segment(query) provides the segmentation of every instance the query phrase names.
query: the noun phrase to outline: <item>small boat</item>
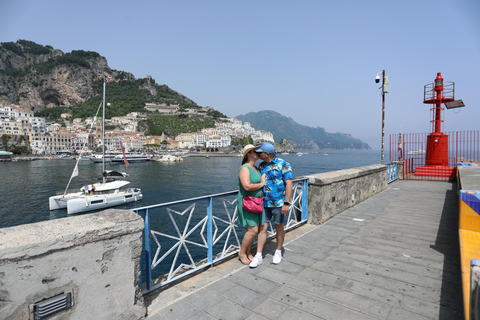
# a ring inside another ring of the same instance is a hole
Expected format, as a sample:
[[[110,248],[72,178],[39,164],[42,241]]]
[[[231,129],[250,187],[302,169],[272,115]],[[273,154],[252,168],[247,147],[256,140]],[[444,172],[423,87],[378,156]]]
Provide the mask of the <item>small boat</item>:
[[[140,162],[149,161],[151,160],[151,156],[144,153],[138,154],[125,153],[126,160],[130,163],[135,162]],[[112,164],[117,163],[124,163],[125,159],[123,155],[117,155],[111,159]]]
[[[183,161],[183,158],[181,156],[177,156],[169,154],[165,154],[162,156],[155,160],[159,162],[172,162]]]
[[[118,153],[106,153],[104,157],[103,154],[96,154],[89,157],[89,160],[95,163],[102,163],[104,158],[106,162],[110,162],[114,157],[118,155]]]
[[[102,171],[103,173],[101,178],[98,182],[91,184],[87,184],[81,188],[79,192],[67,193],[71,180],[79,174],[78,169],[78,158],[69,182],[63,194],[50,197],[49,202],[50,210],[67,209],[67,214],[71,214],[88,211],[106,208],[140,200],[144,197],[139,188],[132,188],[120,189],[131,183],[122,179],[129,175],[117,171],[105,170],[105,165],[106,157],[104,149],[101,158],[103,166]],[[105,114],[105,81],[103,87],[103,114]],[[102,132],[105,133],[105,117],[102,117]],[[105,146],[105,138],[103,133],[103,146]],[[120,144],[123,150],[121,139]],[[79,157],[83,156],[80,153]]]
[[[89,161],[89,158],[91,157],[87,156],[79,156],[75,158],[73,158],[77,160],[77,159],[81,161]]]
[[[121,180],[115,180],[119,177],[125,177],[129,175],[116,171],[106,170],[104,176],[105,179],[96,183],[84,186],[77,192],[54,196],[49,198],[49,202],[50,210],[67,209],[67,214],[72,214],[110,207],[140,200],[144,197],[140,189],[134,188],[129,188],[122,190],[121,188],[129,184],[129,181]]]

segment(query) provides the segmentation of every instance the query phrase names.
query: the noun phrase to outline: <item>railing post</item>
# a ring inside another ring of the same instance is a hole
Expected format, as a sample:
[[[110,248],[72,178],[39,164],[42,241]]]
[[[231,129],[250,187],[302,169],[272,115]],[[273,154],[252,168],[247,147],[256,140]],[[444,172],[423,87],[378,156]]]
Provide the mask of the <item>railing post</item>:
[[[307,220],[308,220],[308,179],[304,179],[302,183],[302,221]]]
[[[208,261],[210,263],[212,263],[213,259],[213,228],[212,223],[213,225],[213,214],[212,205],[213,199],[214,198],[210,197],[207,200],[207,237],[208,251],[207,249]]]
[[[145,226],[144,230],[145,250],[145,259],[146,281],[146,285],[147,291],[151,289],[152,276],[151,275],[151,252],[149,235],[150,233],[149,212],[148,208],[146,209],[145,210]]]

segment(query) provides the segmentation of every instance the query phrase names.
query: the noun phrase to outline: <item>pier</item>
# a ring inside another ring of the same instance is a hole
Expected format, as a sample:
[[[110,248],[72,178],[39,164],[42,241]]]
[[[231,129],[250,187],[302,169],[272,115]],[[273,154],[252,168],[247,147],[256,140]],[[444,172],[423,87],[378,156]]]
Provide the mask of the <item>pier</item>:
[[[463,306],[458,239],[458,199],[456,183],[438,182],[396,181],[386,190],[332,218],[321,225],[308,224],[286,234],[284,257],[280,265],[271,264],[272,255],[275,249],[273,241],[265,252],[264,263],[255,269],[243,265],[236,259],[224,263],[174,286],[146,296],[145,301],[148,311],[148,320],[175,319],[396,319],[463,319]]]
[[[111,209],[96,213],[0,229],[0,279],[1,283],[0,318],[5,319],[84,319],[88,318],[161,320],[166,319],[447,319],[463,319],[462,273],[458,235],[459,189],[479,190],[478,168],[464,167],[458,169],[459,182],[442,182],[398,180],[391,183],[391,169],[384,165],[373,165],[303,177],[301,190],[296,201],[301,201],[302,221],[286,234],[283,261],[278,265],[271,264],[276,240],[268,241],[264,253],[264,262],[256,270],[241,264],[236,257],[236,252],[228,249],[222,260],[209,248],[209,262],[201,271],[189,273],[177,281],[163,285],[155,279],[152,290],[148,289],[140,276],[144,222],[140,215],[128,210]],[[214,202],[233,193],[204,199],[188,199],[188,202],[201,201]],[[53,315],[43,317],[35,315],[54,307],[58,308]],[[304,208],[308,203],[308,223],[303,223]],[[62,300],[61,306],[55,307],[52,300]],[[152,242],[161,233],[152,231]],[[232,220],[227,230],[235,229]],[[156,253],[152,265],[158,262]]]

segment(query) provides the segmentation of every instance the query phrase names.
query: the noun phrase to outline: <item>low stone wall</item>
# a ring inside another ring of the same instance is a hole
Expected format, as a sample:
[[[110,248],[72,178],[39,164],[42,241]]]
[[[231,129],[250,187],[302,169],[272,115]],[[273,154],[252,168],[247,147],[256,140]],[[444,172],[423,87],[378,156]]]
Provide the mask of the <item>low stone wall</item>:
[[[101,212],[0,229],[0,319],[31,319],[33,304],[66,293],[71,293],[73,306],[47,318],[56,319],[140,319],[147,313],[139,285],[140,258],[142,247],[142,239],[143,221],[140,216],[128,210],[119,210],[110,209]]]
[[[388,184],[388,166],[379,164],[323,173],[305,176],[299,178],[308,178],[309,182],[308,199],[309,223],[315,224],[319,224],[323,223],[332,217],[386,189]]]

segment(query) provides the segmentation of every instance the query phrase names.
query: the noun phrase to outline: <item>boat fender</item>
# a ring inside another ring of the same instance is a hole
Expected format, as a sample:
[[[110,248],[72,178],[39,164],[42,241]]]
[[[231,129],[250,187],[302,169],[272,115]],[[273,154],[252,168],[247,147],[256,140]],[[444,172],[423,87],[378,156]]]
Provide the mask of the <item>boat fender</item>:
[[[85,206],[88,207],[89,205],[88,200],[89,199],[85,198]]]
[[[137,200],[137,196],[135,194],[134,199],[136,202]]]
[[[107,199],[108,198],[104,197],[104,203],[108,203]]]

